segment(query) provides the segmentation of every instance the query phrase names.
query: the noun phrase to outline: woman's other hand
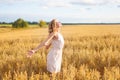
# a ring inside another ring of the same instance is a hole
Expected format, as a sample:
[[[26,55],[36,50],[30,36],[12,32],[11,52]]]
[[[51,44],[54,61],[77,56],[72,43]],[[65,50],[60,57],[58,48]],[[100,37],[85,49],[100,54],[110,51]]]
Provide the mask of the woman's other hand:
[[[28,51],[27,57],[31,57],[33,53],[34,55],[35,51],[33,50],[29,50],[31,51]]]

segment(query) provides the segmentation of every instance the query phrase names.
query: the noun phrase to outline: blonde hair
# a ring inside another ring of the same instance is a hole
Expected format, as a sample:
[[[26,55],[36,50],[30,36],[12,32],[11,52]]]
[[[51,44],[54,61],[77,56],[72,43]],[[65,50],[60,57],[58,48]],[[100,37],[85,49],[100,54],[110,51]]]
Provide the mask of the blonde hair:
[[[58,30],[59,27],[63,25],[55,19],[53,19],[49,24],[49,28],[48,26],[49,31],[48,29],[49,34]],[[59,23],[60,23],[60,24],[59,25]]]

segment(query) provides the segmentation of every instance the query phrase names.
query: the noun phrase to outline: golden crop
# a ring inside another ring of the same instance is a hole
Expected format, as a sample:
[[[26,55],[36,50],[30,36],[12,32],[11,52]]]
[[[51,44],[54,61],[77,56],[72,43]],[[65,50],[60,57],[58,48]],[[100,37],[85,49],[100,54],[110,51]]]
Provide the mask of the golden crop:
[[[61,33],[63,34],[65,41],[65,45],[63,50],[63,54],[62,67],[60,74],[56,76],[54,80],[120,80],[120,25],[67,25],[62,27],[62,29]],[[49,50],[45,50],[45,48],[40,49],[39,51],[34,54],[31,58],[27,58],[26,56],[27,52],[33,48],[34,48],[47,37],[48,33],[47,28],[38,28],[20,29],[18,30],[9,28],[3,29],[5,28],[0,28],[0,80],[48,80],[50,79],[49,74],[46,69],[46,56]]]

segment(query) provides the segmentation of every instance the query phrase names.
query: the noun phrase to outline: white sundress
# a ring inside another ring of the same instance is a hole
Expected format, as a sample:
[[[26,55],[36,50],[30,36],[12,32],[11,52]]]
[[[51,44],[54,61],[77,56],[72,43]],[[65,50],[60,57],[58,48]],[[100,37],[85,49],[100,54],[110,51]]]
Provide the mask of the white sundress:
[[[52,47],[47,56],[47,70],[52,73],[54,72],[55,73],[60,72],[61,68],[62,56],[62,50],[64,45],[64,41],[63,37],[59,32],[58,35],[58,39],[53,40],[55,39],[53,39],[51,44],[52,46]]]

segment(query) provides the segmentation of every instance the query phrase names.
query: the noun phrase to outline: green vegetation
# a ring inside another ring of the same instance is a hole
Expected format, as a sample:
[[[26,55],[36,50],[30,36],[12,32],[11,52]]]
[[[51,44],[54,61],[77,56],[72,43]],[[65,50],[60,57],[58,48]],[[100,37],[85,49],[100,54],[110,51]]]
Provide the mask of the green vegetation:
[[[40,19],[39,26],[42,27],[46,27],[47,25],[47,23],[45,21],[41,20]]]
[[[13,28],[24,28],[28,27],[28,23],[22,19],[20,18],[16,20],[12,25]]]

